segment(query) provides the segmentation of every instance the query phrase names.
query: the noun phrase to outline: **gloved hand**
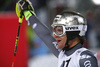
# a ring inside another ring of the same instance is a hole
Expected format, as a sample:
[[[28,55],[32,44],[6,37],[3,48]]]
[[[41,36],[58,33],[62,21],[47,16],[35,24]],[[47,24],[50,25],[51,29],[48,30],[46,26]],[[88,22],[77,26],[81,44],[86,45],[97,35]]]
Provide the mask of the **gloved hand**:
[[[23,17],[24,15],[27,21],[31,15],[32,16],[33,13],[36,17],[36,15],[34,11],[33,7],[30,1],[28,0],[26,0],[22,1],[24,0],[19,0],[17,4],[16,5],[16,12],[18,17]]]
[[[18,3],[16,3],[16,13],[19,19],[19,23],[22,23],[22,18],[23,20],[24,15],[20,14],[22,13],[21,10],[20,8],[19,10]]]

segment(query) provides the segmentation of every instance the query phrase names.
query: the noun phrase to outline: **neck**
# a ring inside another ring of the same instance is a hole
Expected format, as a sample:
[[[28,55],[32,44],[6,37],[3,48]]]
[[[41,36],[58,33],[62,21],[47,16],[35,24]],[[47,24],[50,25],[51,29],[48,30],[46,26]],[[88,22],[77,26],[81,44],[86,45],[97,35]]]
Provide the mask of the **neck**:
[[[69,44],[69,48],[71,48],[75,46],[75,45],[79,43],[79,39],[77,37],[72,40],[70,40],[68,44]]]

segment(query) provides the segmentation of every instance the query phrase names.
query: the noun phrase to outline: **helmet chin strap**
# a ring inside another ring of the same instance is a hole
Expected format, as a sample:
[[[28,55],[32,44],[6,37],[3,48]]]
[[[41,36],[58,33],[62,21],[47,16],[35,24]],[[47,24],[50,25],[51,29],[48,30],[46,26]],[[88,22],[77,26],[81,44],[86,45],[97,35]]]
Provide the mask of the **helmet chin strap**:
[[[61,50],[65,51],[63,50],[68,50],[70,45],[68,44],[69,40],[68,38],[66,41],[65,47]]]
[[[66,50],[68,50],[70,45],[69,46],[68,42],[73,39],[69,36],[71,35],[66,35],[67,37],[66,43],[65,44],[65,48],[64,46],[63,51]]]

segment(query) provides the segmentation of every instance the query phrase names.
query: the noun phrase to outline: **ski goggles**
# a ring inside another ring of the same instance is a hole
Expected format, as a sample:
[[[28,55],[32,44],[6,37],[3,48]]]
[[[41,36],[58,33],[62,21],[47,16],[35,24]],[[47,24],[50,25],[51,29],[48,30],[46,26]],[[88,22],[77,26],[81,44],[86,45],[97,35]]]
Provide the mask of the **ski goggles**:
[[[65,35],[66,33],[66,31],[86,31],[87,29],[87,25],[71,25],[67,26],[61,25],[56,25],[54,26],[53,27],[53,34],[55,34],[55,35],[60,37]]]

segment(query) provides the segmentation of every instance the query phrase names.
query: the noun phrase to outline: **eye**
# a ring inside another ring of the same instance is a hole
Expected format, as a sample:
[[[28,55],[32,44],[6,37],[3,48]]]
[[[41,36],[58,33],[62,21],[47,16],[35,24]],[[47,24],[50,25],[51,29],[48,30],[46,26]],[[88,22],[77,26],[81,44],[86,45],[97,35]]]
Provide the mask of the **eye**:
[[[63,32],[63,28],[60,26],[55,28],[55,32],[58,34],[62,34]]]
[[[62,29],[57,29],[56,31],[60,32],[64,31]]]

